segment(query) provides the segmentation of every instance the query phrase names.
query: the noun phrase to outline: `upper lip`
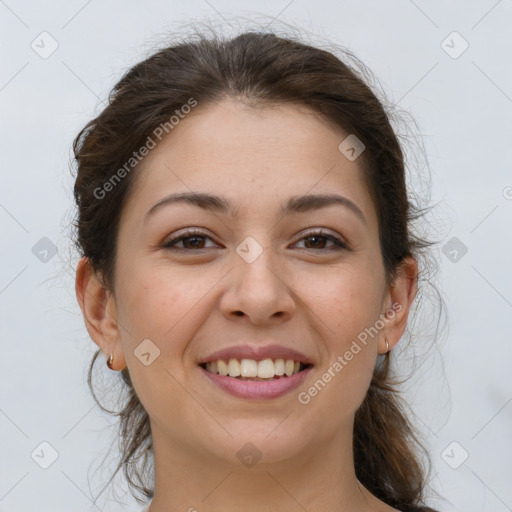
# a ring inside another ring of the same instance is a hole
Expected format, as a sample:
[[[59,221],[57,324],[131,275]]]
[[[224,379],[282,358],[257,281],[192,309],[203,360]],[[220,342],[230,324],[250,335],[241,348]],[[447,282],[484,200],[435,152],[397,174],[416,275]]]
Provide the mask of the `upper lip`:
[[[294,349],[280,345],[274,344],[272,345],[261,346],[245,345],[233,346],[223,349],[217,351],[199,359],[198,364],[223,360],[235,359],[239,360],[244,359],[260,360],[269,359],[277,359],[281,358],[287,360],[289,359],[307,364],[313,364],[312,359],[300,352]]]

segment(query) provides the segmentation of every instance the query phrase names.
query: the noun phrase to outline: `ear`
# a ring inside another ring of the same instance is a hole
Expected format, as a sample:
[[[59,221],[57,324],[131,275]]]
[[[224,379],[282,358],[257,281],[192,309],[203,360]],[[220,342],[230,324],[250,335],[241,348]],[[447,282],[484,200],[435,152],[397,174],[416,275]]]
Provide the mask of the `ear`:
[[[417,292],[418,266],[416,259],[411,256],[404,258],[398,269],[397,277],[391,285],[385,296],[383,303],[384,308],[381,312],[387,319],[379,337],[379,353],[382,354],[386,353],[386,348],[385,337],[389,341],[389,351],[399,342],[405,330],[410,309]]]
[[[77,265],[75,287],[76,294],[84,319],[87,330],[91,338],[100,348],[108,360],[110,353],[114,355],[113,369],[118,370],[123,369],[126,365],[117,318],[114,295],[104,287],[87,258],[83,257]]]

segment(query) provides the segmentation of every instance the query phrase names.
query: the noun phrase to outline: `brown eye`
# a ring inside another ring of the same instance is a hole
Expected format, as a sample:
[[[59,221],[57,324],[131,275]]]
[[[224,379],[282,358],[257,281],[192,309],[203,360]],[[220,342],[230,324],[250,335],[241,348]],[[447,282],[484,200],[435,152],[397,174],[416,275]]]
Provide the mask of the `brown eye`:
[[[184,237],[180,240],[183,242],[183,246],[187,249],[192,249],[203,248],[204,244],[204,237],[198,236],[193,236],[191,237]]]
[[[332,235],[321,232],[315,232],[309,234],[301,239],[299,242],[306,241],[303,248],[307,249],[326,250],[335,250],[348,249],[347,245],[340,239]],[[332,245],[329,247],[325,247],[330,241]]]
[[[327,242],[327,238],[324,236],[320,236],[314,235],[316,236],[310,236],[303,239],[308,241],[310,242],[306,242],[306,248],[318,248],[323,249],[325,246]]]
[[[205,245],[207,239],[211,240],[211,238],[201,232],[188,232],[183,235],[173,239],[165,243],[162,247],[170,250],[183,251],[190,251],[203,249],[207,248]],[[183,246],[179,246],[180,243]]]

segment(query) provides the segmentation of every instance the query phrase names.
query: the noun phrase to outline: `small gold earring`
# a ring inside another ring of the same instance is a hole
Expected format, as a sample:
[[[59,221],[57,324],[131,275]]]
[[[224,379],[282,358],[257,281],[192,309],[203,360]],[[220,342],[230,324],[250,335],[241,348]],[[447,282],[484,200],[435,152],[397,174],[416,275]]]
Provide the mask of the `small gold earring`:
[[[389,343],[388,339],[386,337],[385,340],[386,346],[386,350],[385,354],[389,353],[390,352]]]
[[[113,353],[111,353],[109,358],[108,358],[106,363],[109,369],[113,370],[113,365],[114,357]]]

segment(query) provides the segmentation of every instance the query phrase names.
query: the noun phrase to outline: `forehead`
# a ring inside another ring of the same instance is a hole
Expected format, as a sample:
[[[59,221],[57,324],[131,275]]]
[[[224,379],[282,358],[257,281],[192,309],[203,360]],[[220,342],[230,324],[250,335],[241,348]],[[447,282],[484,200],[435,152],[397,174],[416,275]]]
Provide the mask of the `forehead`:
[[[339,193],[356,203],[364,213],[370,224],[376,220],[372,201],[363,178],[362,170],[358,162],[347,159],[337,148],[349,134],[329,124],[315,112],[304,106],[286,105],[251,107],[234,100],[226,100],[205,106],[198,105],[193,112],[179,122],[155,149],[151,150],[136,170],[133,190],[123,217],[141,221],[148,209],[165,195],[175,192],[208,192],[224,196],[231,202],[240,206],[239,213],[253,215],[272,208],[269,203],[276,203],[276,209],[291,196],[311,193],[326,194]]]

